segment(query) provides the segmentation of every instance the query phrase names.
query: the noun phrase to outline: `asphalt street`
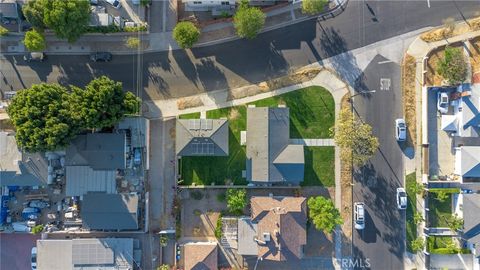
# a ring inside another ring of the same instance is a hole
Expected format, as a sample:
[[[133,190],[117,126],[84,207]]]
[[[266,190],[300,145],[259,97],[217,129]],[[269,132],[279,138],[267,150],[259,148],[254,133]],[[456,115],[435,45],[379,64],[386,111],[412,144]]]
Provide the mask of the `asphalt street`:
[[[353,245],[354,257],[357,261],[357,269],[404,269],[403,258],[405,250],[405,212],[397,209],[396,200],[396,188],[403,185],[404,171],[402,150],[405,146],[397,143],[394,133],[394,119],[402,117],[402,100],[400,84],[400,66],[378,54],[366,68],[358,87],[366,91],[376,90],[376,93],[354,96],[354,107],[358,117],[372,126],[374,135],[378,137],[380,144],[379,149],[375,155],[366,165],[354,170],[354,193],[353,200],[357,202],[364,202],[366,206],[366,226],[364,230],[353,232]]]
[[[63,55],[50,55],[47,62],[27,64],[20,56],[8,56],[0,60],[1,72],[0,88],[4,91],[18,90],[43,81],[82,86],[96,76],[105,75],[123,82],[126,89],[141,93],[144,99],[159,99],[192,95],[198,93],[242,86],[286,74],[291,70],[335,55],[424,27],[440,25],[445,18],[452,17],[458,20],[471,17],[480,12],[479,1],[430,1],[430,9],[425,1],[361,1],[351,0],[343,13],[336,17],[325,21],[318,21],[314,19],[262,34],[254,40],[238,40],[218,45],[194,49],[190,51],[178,50],[167,52],[145,54],[138,64],[136,56],[115,56],[111,63],[91,63],[87,56]],[[350,76],[352,70],[358,69],[353,61],[345,60],[333,65],[344,78]]]

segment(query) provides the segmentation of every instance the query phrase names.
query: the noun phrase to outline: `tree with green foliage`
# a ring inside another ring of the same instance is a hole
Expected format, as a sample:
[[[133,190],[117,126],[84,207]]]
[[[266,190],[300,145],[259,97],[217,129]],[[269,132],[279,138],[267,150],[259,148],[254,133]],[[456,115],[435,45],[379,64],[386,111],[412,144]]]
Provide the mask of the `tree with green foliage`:
[[[423,238],[422,237],[418,237],[411,242],[412,251],[415,253],[420,251],[424,249],[425,245],[425,242]]]
[[[45,50],[46,46],[45,38],[44,37],[43,33],[40,32],[34,29],[33,29],[25,33],[25,35],[24,42],[25,46],[29,51],[38,52]]]
[[[250,7],[247,0],[242,0],[239,7],[234,16],[234,25],[236,29],[237,35],[243,38],[251,39],[255,38],[264,25],[266,16],[259,8],[255,7]]]
[[[355,165],[360,166],[366,163],[376,152],[379,146],[378,138],[375,137],[372,133],[372,127],[358,119],[354,119],[352,112],[347,108],[345,108],[340,111],[335,127],[330,130],[334,135],[334,139],[337,145],[345,149],[347,151],[342,151],[341,158],[346,163],[351,162]]]
[[[140,44],[140,39],[136,37],[129,37],[125,40],[125,44],[128,48],[132,49],[136,49],[139,48]]]
[[[9,116],[16,129],[16,140],[19,147],[29,152],[33,152],[52,151],[67,146],[71,139],[78,133],[81,128],[80,121],[72,114],[69,104],[69,96],[67,91],[64,87],[57,84],[50,84],[42,83],[32,85],[31,87],[17,92],[7,110]]]
[[[44,14],[45,6],[49,3],[46,3],[50,0],[30,0],[32,1],[28,1],[22,6],[22,11],[26,19],[32,26],[34,28],[38,30],[42,30],[46,28],[46,26],[44,22]]]
[[[322,230],[328,233],[332,233],[336,226],[343,224],[343,220],[338,209],[334,205],[333,201],[321,196],[315,197],[310,197],[307,202],[309,210],[309,218],[311,219],[317,230]]]
[[[229,211],[233,214],[237,215],[241,215],[242,214],[244,209],[247,204],[247,200],[246,191],[245,189],[236,189],[230,188],[232,189],[227,189],[226,193],[227,207]]]
[[[175,27],[173,31],[173,38],[178,44],[181,48],[186,49],[190,48],[197,42],[200,35],[200,32],[198,28],[191,22],[183,21],[185,22],[179,22]]]
[[[74,112],[78,113],[83,122],[83,126],[90,129],[112,127],[117,123],[127,114],[138,114],[140,101],[135,95],[130,92],[125,93],[121,82],[114,81],[105,76],[103,76],[93,80],[83,89],[76,87],[72,87],[73,91],[71,95],[72,104],[74,108]]]
[[[169,239],[168,236],[164,235],[161,235],[160,238],[160,244],[162,247],[166,247],[168,244]]]
[[[31,233],[33,234],[37,234],[42,232],[44,228],[44,225],[40,224],[35,226],[31,229]]]
[[[450,84],[457,84],[461,83],[466,80],[467,72],[467,66],[463,52],[463,49],[459,48],[455,48],[448,46],[444,50],[445,55],[440,61],[437,70],[438,73],[446,79],[447,79]]]
[[[0,26],[0,36],[4,36],[8,34],[9,30],[2,26]]]
[[[303,0],[302,3],[302,12],[311,15],[319,13],[325,10],[325,6],[328,4],[328,0]]]
[[[23,7],[23,11],[28,22],[30,22],[34,28],[43,29],[47,27],[53,30],[57,37],[66,39],[70,42],[76,41],[85,31],[90,19],[90,4],[88,0],[31,0]]]
[[[419,194],[417,195],[419,195],[423,193],[425,189],[424,185],[421,184],[417,182],[409,182],[411,183],[407,184],[407,189],[409,193]]]
[[[451,230],[456,231],[463,229],[464,221],[456,214],[455,214],[446,218],[446,223],[447,221],[448,226]]]
[[[445,191],[441,190],[438,191],[434,193],[437,195],[435,196],[436,200],[438,200],[440,202],[444,202],[449,198],[450,194]]]
[[[167,264],[163,264],[159,266],[158,265],[157,270],[169,270],[172,268]]]
[[[416,225],[418,225],[422,222],[424,221],[422,214],[419,212],[417,211],[414,213],[413,220]]]

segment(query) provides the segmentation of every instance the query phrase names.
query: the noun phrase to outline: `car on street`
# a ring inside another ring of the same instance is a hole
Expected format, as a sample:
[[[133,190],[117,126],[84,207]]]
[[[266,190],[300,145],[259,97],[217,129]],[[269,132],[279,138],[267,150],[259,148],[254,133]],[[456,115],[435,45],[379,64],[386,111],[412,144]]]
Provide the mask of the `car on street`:
[[[36,247],[32,247],[31,252],[31,266],[32,270],[36,270],[37,268],[37,249]]]
[[[448,95],[446,92],[442,92],[440,90],[437,94],[437,107],[438,111],[442,114],[444,114],[448,113],[449,99]]]
[[[402,210],[407,208],[407,196],[404,188],[397,188],[396,193],[397,208]]]
[[[38,62],[42,62],[45,58],[45,57],[44,53],[40,52],[29,52],[24,55],[24,57],[23,57],[26,62],[31,62],[33,61]]]
[[[355,229],[359,230],[363,230],[365,227],[365,206],[363,202],[355,202],[354,205],[354,213]]]
[[[118,9],[121,8],[121,5],[119,1],[117,0],[106,0],[107,3],[111,4],[114,8]]]
[[[395,120],[395,136],[397,141],[405,141],[406,139],[406,129],[407,129],[405,121],[403,118],[401,118]]]
[[[111,61],[112,59],[112,54],[108,52],[95,52],[90,55],[90,57],[91,61],[96,62],[100,61],[107,62]]]

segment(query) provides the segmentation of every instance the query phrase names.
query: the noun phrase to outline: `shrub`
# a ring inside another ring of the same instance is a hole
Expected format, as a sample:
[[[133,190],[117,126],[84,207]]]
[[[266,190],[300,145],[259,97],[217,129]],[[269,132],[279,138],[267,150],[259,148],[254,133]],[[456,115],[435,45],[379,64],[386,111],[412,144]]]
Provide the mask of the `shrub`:
[[[7,35],[8,31],[9,33],[8,29],[4,28],[6,27],[0,26],[0,36],[4,36]]]
[[[216,238],[219,239],[223,236],[222,225],[222,214],[220,214],[218,218],[216,223],[216,227],[214,233]]]
[[[125,40],[125,44],[128,48],[132,49],[136,49],[139,48],[140,44],[140,39],[136,37],[129,37]]]
[[[246,191],[245,189],[227,189],[226,195],[227,203],[227,207],[230,212],[231,213],[235,215],[240,215],[242,214],[244,209],[247,204],[247,200]]]
[[[37,225],[32,228],[31,233],[33,234],[37,234],[43,231],[44,227],[44,225],[40,224],[41,225]]]
[[[417,237],[416,239],[412,241],[411,246],[412,246],[412,250],[413,252],[417,252],[423,250],[424,246],[425,246],[425,242],[423,238],[421,237]]]
[[[109,33],[113,33],[120,32],[121,30],[118,26],[114,25],[109,25],[111,26],[88,26],[85,28],[85,32],[90,33],[105,33],[103,34]]]
[[[46,44],[44,36],[41,32],[39,32],[34,29],[30,30],[31,31],[26,32],[24,40],[25,47],[30,51],[41,51],[45,50],[46,46]]]
[[[159,266],[158,265],[157,270],[169,270],[171,269],[169,265],[167,264],[163,264]]]
[[[328,0],[303,0],[302,3],[302,12],[311,15],[319,13],[325,10],[325,6],[328,4]]]
[[[200,31],[199,30],[193,23],[184,21],[186,22],[181,22],[176,25],[173,31],[173,38],[178,44],[181,48],[185,49],[190,48],[197,42],[200,35]]]
[[[466,79],[467,73],[467,66],[463,52],[463,49],[450,47],[448,45],[445,49],[445,54],[444,58],[440,60],[439,65],[437,69],[437,72],[446,79],[447,79],[450,84],[457,84],[461,83]]]
[[[166,247],[168,243],[168,239],[169,240],[167,236],[166,235],[162,235],[160,238],[160,244],[162,247]]]
[[[133,27],[127,26],[122,29],[124,30],[122,31],[129,32],[143,32],[147,31],[148,28],[147,25],[140,25],[136,26],[131,26]]]

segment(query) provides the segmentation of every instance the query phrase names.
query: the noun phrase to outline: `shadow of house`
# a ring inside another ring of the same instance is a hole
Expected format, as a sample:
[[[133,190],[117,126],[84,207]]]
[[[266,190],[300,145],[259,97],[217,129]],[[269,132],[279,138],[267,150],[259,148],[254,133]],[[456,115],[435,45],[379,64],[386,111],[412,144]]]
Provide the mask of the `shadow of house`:
[[[138,195],[134,193],[122,194],[111,194],[95,192],[89,192],[83,196],[81,215],[84,227],[91,230],[115,231],[132,230],[138,230]]]
[[[304,152],[303,145],[294,145],[290,144],[290,124],[289,109],[285,107],[274,108],[272,107],[248,107],[247,110],[246,153],[247,157],[246,166],[246,180],[255,184],[265,184],[282,183],[298,185],[304,180]]]

